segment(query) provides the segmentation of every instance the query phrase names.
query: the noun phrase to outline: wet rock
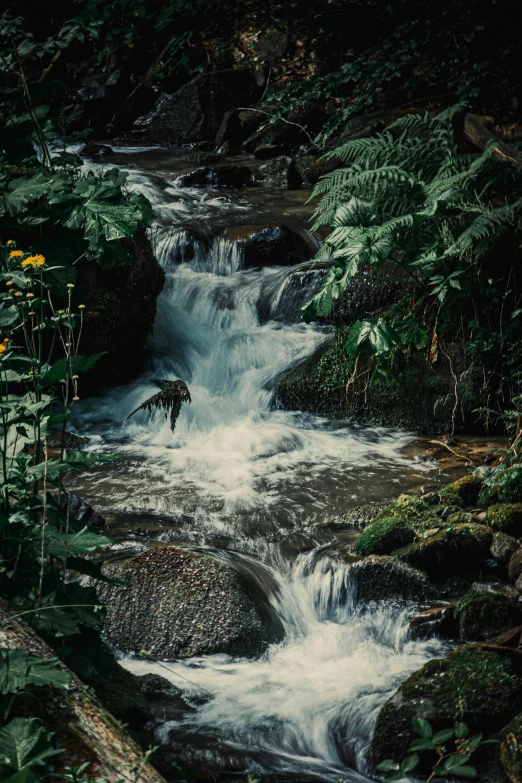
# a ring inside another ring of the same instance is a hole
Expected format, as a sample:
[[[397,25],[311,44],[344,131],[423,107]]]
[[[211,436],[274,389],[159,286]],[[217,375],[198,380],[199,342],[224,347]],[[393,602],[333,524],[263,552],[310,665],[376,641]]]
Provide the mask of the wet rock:
[[[412,542],[415,538],[415,534],[412,528],[408,523],[401,519],[396,517],[388,517],[374,522],[363,531],[353,546],[353,552],[358,555],[365,556],[373,554],[378,555],[383,555],[390,554],[395,550],[400,548]]]
[[[285,144],[278,145],[261,145],[254,150],[254,157],[259,160],[269,160],[287,155],[291,152],[291,145]]]
[[[372,522],[377,514],[382,510],[382,506],[366,504],[368,505],[357,506],[345,513],[325,522],[324,527],[333,530],[341,530],[355,528],[364,528]]]
[[[488,524],[494,529],[518,538],[522,537],[522,503],[500,503],[488,507],[487,512]]]
[[[256,174],[256,181],[284,189],[297,189],[301,187],[302,181],[292,158],[287,156],[281,156],[273,159],[261,166]]]
[[[362,138],[367,138],[374,135],[385,127],[386,115],[384,111],[371,114],[364,114],[353,117],[348,120],[340,133],[330,140],[330,146],[335,148],[354,140]]]
[[[516,582],[522,573],[522,547],[519,547],[513,554],[509,560],[508,569],[508,576],[511,582]]]
[[[373,555],[351,565],[350,574],[355,584],[357,600],[374,601],[390,600],[398,598],[418,601],[429,598],[434,597],[434,589],[425,574],[407,565],[394,557]]]
[[[499,532],[494,533],[492,543],[490,548],[490,552],[493,558],[502,565],[508,565],[511,557],[518,548],[519,545],[516,539],[504,533]]]
[[[399,558],[412,566],[426,572],[433,579],[440,581],[462,571],[473,571],[480,568],[482,564],[488,557],[493,534],[489,527],[470,523],[451,526],[425,538],[418,540],[395,553]]]
[[[310,140],[322,127],[326,118],[326,113],[322,107],[311,104],[310,105],[290,110],[285,114],[285,118],[271,121],[270,106],[266,107],[269,115],[262,117],[263,123],[260,128],[247,138],[242,144],[242,149],[251,152],[260,146],[269,145],[291,144],[296,146],[310,144]],[[281,107],[274,105],[274,115]]]
[[[372,755],[376,763],[388,758],[402,758],[406,753],[412,740],[416,738],[412,723],[415,717],[429,720],[437,731],[453,725],[456,717],[468,724],[472,734],[482,731],[486,737],[499,730],[518,714],[522,706],[522,655],[516,651],[476,644],[463,645],[442,658],[430,661],[406,680],[378,714],[372,745]]]
[[[89,158],[93,160],[100,160],[109,155],[114,154],[114,150],[108,145],[92,142],[88,142],[83,146],[79,152],[80,157]]]
[[[375,518],[376,522],[392,517],[407,524],[414,530],[418,532],[436,527],[440,527],[440,520],[432,507],[427,504],[420,498],[414,495],[401,494],[395,502],[383,508]]]
[[[218,653],[224,653],[237,656],[254,656],[263,652],[270,643],[282,640],[284,633],[281,624],[272,614],[267,604],[250,582],[231,568],[207,556],[167,546],[150,550],[123,563],[107,565],[104,569],[108,575],[127,581],[129,586],[115,587],[103,584],[97,587],[100,599],[107,607],[105,632],[109,640],[124,652],[140,653],[144,649],[155,658],[175,659]]]
[[[228,144],[233,148],[239,148],[244,141],[254,132],[258,129],[264,118],[262,113],[256,111],[242,110],[233,108],[228,110],[225,114],[215,137],[215,143],[219,148],[224,144]]]
[[[109,97],[109,92],[106,85],[102,85],[94,83],[78,90],[77,97],[80,101],[86,103],[105,100]]]
[[[56,491],[48,494],[58,506],[66,512],[69,504],[69,510],[70,518],[84,525],[101,529],[106,528],[106,519],[91,506],[85,502],[77,495],[63,492],[59,493]]]
[[[283,224],[278,225],[260,226],[239,226],[227,228],[222,236],[229,241],[239,244],[242,249],[245,268],[265,266],[293,265],[309,259],[314,254],[311,237],[307,240],[303,235]]]
[[[82,338],[82,352],[87,356],[105,352],[93,369],[81,376],[79,384],[80,395],[87,395],[102,385],[124,382],[138,373],[147,342],[155,321],[157,298],[164,286],[165,274],[154,256],[149,239],[144,231],[140,231],[133,237],[120,240],[123,247],[131,256],[130,263],[103,270],[95,261],[81,260],[77,265],[78,273],[76,287],[86,293],[86,306]]]
[[[471,506],[476,504],[485,479],[480,476],[470,474],[444,487],[440,493],[441,503],[460,507],[467,506]]]
[[[421,612],[410,620],[411,633],[414,638],[419,639],[429,638],[433,636],[448,638],[456,638],[458,634],[458,627],[455,617],[455,608],[458,602],[452,602],[442,606],[434,607]]]
[[[66,431],[62,434],[61,430],[57,429],[52,429],[47,436],[47,449],[57,450],[61,449],[63,440],[64,449],[81,450],[87,443],[87,439],[76,434]]]
[[[251,72],[247,70],[232,70],[199,75],[172,95],[166,94],[161,95],[152,110],[138,119],[135,124],[135,130],[142,133],[144,141],[152,143],[166,142],[175,144],[204,141],[214,141],[226,110],[232,106],[244,105],[250,102],[254,86]]]
[[[321,177],[339,168],[345,167],[345,163],[337,156],[323,156],[319,157],[308,154],[301,155],[296,158],[296,166],[304,184],[312,187],[317,184]]]
[[[522,604],[517,600],[506,596],[501,593],[478,591],[472,590],[461,598],[456,608],[456,614],[459,624],[459,630],[460,638],[465,641],[485,641],[501,634],[522,623]]]
[[[232,163],[211,167],[201,167],[188,174],[182,175],[176,179],[176,185],[184,187],[225,187],[229,188],[242,187],[252,183],[253,179],[253,171],[246,166]]]

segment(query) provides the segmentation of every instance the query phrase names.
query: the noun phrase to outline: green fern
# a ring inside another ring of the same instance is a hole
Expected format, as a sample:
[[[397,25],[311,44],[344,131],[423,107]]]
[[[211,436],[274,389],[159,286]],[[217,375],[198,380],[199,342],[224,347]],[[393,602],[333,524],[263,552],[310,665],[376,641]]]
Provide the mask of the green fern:
[[[431,297],[446,305],[464,295],[467,283],[480,268],[480,260],[507,232],[521,229],[522,198],[517,197],[520,190],[520,172],[514,172],[494,156],[495,144],[474,155],[459,152],[453,121],[466,106],[459,104],[432,116],[428,113],[408,115],[397,120],[384,132],[373,137],[348,142],[324,157],[341,159],[345,166],[323,176],[312,193],[320,198],[314,216],[313,230],[327,224],[331,230],[317,257],[332,259],[332,263],[318,292],[304,307],[303,314],[306,321],[329,316],[355,275],[359,274],[363,265],[379,266],[392,258],[404,266],[418,295],[417,300],[419,307]],[[499,192],[504,192],[504,205],[498,206]],[[397,345],[390,343],[388,349],[393,352]]]

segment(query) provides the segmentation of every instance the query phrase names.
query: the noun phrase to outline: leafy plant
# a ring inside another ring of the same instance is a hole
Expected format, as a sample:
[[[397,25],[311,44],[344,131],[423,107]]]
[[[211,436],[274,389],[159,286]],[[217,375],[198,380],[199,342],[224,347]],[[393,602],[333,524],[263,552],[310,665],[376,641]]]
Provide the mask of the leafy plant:
[[[459,105],[433,116],[412,114],[395,121],[387,131],[376,136],[349,142],[324,156],[340,158],[346,166],[323,176],[313,191],[319,197],[313,229],[329,224],[331,230],[316,258],[332,262],[319,291],[302,309],[306,321],[330,316],[354,279],[363,278],[367,270],[401,269],[405,292],[399,302],[374,320],[360,321],[351,326],[346,345],[347,354],[356,357],[365,352],[377,357],[372,382],[393,380],[393,359],[399,348],[431,348],[436,357],[438,337],[434,324],[448,313],[462,311],[472,296],[483,288],[481,262],[508,232],[520,236],[522,200],[519,196],[520,173],[498,158],[495,144],[480,154],[460,153],[453,122],[465,106]],[[435,314],[430,323],[425,320],[427,311]],[[431,325],[432,337],[426,327]]]
[[[476,769],[468,763],[476,749],[495,742],[491,740],[484,740],[481,733],[471,736],[468,726],[463,722],[456,723],[454,727],[435,732],[432,726],[427,720],[416,717],[413,721],[413,727],[419,738],[411,743],[407,756],[399,764],[390,759],[382,762],[377,766],[377,770],[385,773],[384,779],[386,782],[399,781],[412,771],[416,770],[421,763],[421,753],[429,753],[429,758],[436,758],[435,763],[429,762],[431,766],[431,774],[424,778],[429,782],[437,776],[454,776],[466,778],[474,778],[478,775]]]

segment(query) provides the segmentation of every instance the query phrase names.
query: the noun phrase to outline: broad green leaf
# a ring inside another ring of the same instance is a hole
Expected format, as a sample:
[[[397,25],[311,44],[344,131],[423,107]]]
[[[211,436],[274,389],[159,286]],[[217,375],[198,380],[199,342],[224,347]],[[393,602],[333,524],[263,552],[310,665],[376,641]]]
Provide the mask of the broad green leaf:
[[[445,759],[442,766],[448,772],[453,772],[459,767],[466,764],[470,758],[470,754],[459,754],[457,753],[452,755]]]
[[[69,363],[65,357],[57,361],[43,376],[41,380],[42,389],[46,387],[59,382],[65,380],[68,374],[70,376],[84,372],[92,368],[95,364],[106,352],[103,352],[89,357],[79,356],[71,357]]]
[[[476,735],[475,735],[467,740],[466,743],[466,747],[474,749],[478,747],[481,743],[482,741],[483,735],[484,734],[480,733]]]
[[[398,771],[400,768],[399,764],[390,759],[389,759],[380,763],[376,768],[377,770],[381,772]]]
[[[435,734],[432,739],[434,745],[441,745],[453,738],[454,734],[454,729],[446,729],[448,730],[443,730]]]
[[[420,757],[417,753],[407,757],[402,761],[400,768],[401,772],[403,775],[407,774],[413,770],[417,767],[420,761]]]
[[[51,743],[52,734],[47,733],[37,719],[21,718],[15,718],[7,725],[0,729],[0,766],[19,771],[39,765],[47,759],[63,751],[53,749]]]
[[[460,777],[464,777],[475,778],[477,775],[477,770],[473,767],[469,765],[462,765],[452,770],[452,774]]]
[[[409,752],[420,751],[424,750],[433,749],[434,745],[433,741],[429,739],[417,739],[412,742],[409,749]]]
[[[346,346],[347,353],[352,356],[356,357],[363,353],[368,353],[377,356],[381,354],[387,353],[396,347],[400,343],[400,338],[392,326],[386,322],[382,317],[375,321],[359,321],[354,324],[351,329],[347,339]]]
[[[57,658],[45,659],[38,658],[23,650],[13,649],[0,650],[0,690],[1,694],[14,693],[23,689],[28,685],[51,685],[58,688],[68,689],[71,681],[71,675],[61,669]]]
[[[426,739],[430,739],[433,735],[433,729],[431,725],[427,720],[420,718],[413,718],[413,727],[416,733],[421,737]]]
[[[6,329],[12,326],[19,318],[18,309],[13,305],[7,307],[5,306],[0,307],[0,329]]]
[[[460,722],[455,725],[455,736],[460,739],[468,737],[469,733],[469,729],[466,723]]]

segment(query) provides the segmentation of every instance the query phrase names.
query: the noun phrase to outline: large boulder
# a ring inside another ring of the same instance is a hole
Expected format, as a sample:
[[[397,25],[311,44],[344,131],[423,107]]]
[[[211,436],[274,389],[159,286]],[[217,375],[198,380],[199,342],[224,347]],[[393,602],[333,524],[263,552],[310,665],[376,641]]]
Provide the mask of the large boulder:
[[[470,728],[472,734],[482,732],[487,736],[501,729],[518,714],[522,706],[522,654],[515,650],[486,645],[470,644],[459,647],[447,654],[445,658],[430,661],[408,678],[382,708],[377,718],[372,745],[372,755],[376,764],[387,758],[400,759],[405,755],[412,740],[416,738],[412,723],[414,718],[422,718],[431,722],[436,731],[452,727],[456,720],[463,720]]]
[[[123,238],[121,243],[131,256],[131,263],[103,270],[95,261],[81,260],[77,265],[76,292],[84,295],[86,308],[81,343],[81,350],[86,356],[105,352],[93,369],[80,378],[80,395],[91,393],[99,386],[125,382],[136,374],[155,320],[157,298],[163,289],[165,274],[155,257],[145,231],[140,231],[132,238]]]
[[[260,126],[264,118],[263,112],[253,110],[232,108],[225,112],[215,138],[215,144],[219,147],[228,143],[232,149],[239,148],[244,141]]]
[[[465,641],[483,641],[493,638],[522,624],[522,605],[519,601],[498,592],[471,590],[461,598],[456,608],[456,614],[459,624],[459,634],[461,639]]]
[[[301,177],[298,172],[294,161],[291,157],[282,155],[274,158],[261,166],[256,174],[256,180],[260,183],[277,187],[284,189],[297,189],[301,187],[302,182]]]
[[[405,564],[393,557],[373,555],[353,564],[350,569],[350,575],[355,588],[356,600],[379,601],[398,599],[420,601],[434,597],[434,589],[425,574]]]
[[[187,174],[182,175],[176,179],[176,185],[184,187],[211,187],[215,188],[222,187],[232,188],[245,186],[253,182],[253,173],[250,168],[242,164],[229,163],[212,167],[201,167]]]
[[[280,641],[284,635],[282,626],[272,613],[268,604],[253,585],[231,567],[223,564],[206,555],[196,554],[169,546],[152,549],[121,563],[104,566],[104,573],[129,584],[118,586],[103,584],[96,585],[100,601],[108,607],[104,630],[107,637],[118,649],[128,653],[138,653],[143,649],[155,658],[166,659],[185,658],[209,654],[222,653],[238,656],[254,656],[263,652],[270,643]]]
[[[353,550],[355,554],[363,556],[374,554],[379,555],[386,555],[412,542],[415,537],[415,533],[409,524],[399,518],[391,517],[380,519],[367,527],[353,545]]]
[[[230,108],[249,104],[252,100],[255,87],[252,72],[248,70],[232,70],[199,75],[172,95],[164,94],[160,96],[152,110],[138,119],[135,124],[135,130],[143,133],[143,140],[150,143],[164,142],[176,144],[205,141],[214,141],[225,112]]]
[[[494,529],[518,538],[522,537],[522,503],[499,503],[488,507],[487,512],[487,518],[488,524]]]
[[[440,582],[463,571],[472,572],[480,568],[489,557],[489,551],[493,534],[490,528],[480,524],[470,523],[463,523],[450,526],[432,534],[428,530],[423,538],[418,539],[413,543],[396,552],[398,557],[412,566],[426,572],[432,578]]]
[[[226,240],[239,244],[242,250],[245,268],[268,266],[293,265],[311,258],[314,254],[311,238],[283,224],[259,226],[253,225],[228,227],[222,235]]]
[[[476,504],[484,482],[484,480],[480,475],[470,474],[460,479],[445,486],[440,493],[440,499],[443,504],[450,506],[468,506]]]

